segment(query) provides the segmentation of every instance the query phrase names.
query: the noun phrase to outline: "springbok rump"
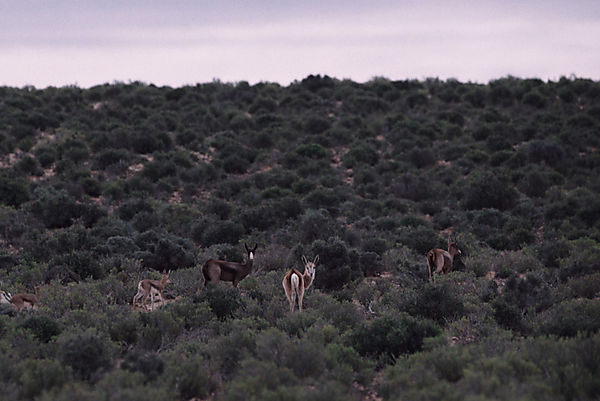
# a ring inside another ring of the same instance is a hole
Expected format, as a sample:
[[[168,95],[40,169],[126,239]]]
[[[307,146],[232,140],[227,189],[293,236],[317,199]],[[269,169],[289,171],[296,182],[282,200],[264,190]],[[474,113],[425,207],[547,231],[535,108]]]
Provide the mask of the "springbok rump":
[[[456,239],[452,240],[448,238],[448,251],[438,248],[436,248],[429,251],[426,256],[429,270],[429,281],[431,282],[435,281],[435,275],[441,273],[446,274],[450,272],[453,264],[453,260],[456,255],[461,255],[461,250],[460,250]]]
[[[171,282],[169,276],[171,272],[170,270],[165,274],[163,274],[160,281],[156,280],[146,279],[139,281],[138,285],[138,289],[136,294],[133,298],[132,304],[135,309],[140,297],[142,302],[141,305],[144,309],[148,309],[146,303],[149,296],[151,300],[150,310],[153,311],[155,302],[155,295],[164,304],[164,299],[162,293],[166,284]]]
[[[11,304],[10,299],[11,301],[12,296],[10,293],[2,290],[0,290],[0,304]]]
[[[257,248],[257,244],[255,244],[254,248],[250,249],[247,244],[244,244],[247,255],[246,263],[241,263],[210,259],[202,267],[205,287],[210,282],[215,284],[221,281],[228,281],[232,282],[233,286],[237,287],[238,283],[251,273],[253,268],[253,263],[255,252]]]
[[[35,294],[25,293],[20,293],[13,295],[10,299],[10,303],[19,311],[26,309],[36,309],[37,305],[40,301],[41,293],[41,286],[35,286]]]
[[[308,260],[305,256],[302,256],[302,260],[304,264],[305,268],[304,274],[302,274],[295,268],[290,269],[284,276],[282,282],[283,287],[290,306],[290,312],[293,312],[297,298],[300,313],[303,309],[303,297],[306,290],[310,287],[314,280],[315,276],[315,268],[319,258],[318,254],[312,262]]]

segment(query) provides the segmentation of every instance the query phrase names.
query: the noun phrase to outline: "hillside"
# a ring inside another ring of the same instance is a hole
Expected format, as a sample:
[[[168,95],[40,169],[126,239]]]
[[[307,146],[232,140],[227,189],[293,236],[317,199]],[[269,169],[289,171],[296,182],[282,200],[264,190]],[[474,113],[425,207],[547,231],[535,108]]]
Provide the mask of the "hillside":
[[[600,82],[564,77],[555,82],[507,77],[485,85],[432,79],[399,81],[377,78],[363,84],[321,76],[311,76],[290,85],[215,82],[177,88],[159,87],[136,82],[107,84],[90,88],[0,88],[0,289],[14,294],[42,289],[39,309],[18,312],[10,305],[0,304],[0,390],[5,400],[179,400],[202,399],[227,400],[376,400],[495,399],[591,400],[600,398]],[[257,247],[253,273],[234,288],[227,282],[205,288],[200,266],[210,258],[243,262],[246,244]],[[291,313],[280,281],[290,267],[302,268],[301,256],[319,257],[314,284],[304,295],[304,311]],[[166,270],[172,271],[164,292],[167,301],[152,313],[131,308],[139,279],[159,279]],[[462,251],[451,272],[430,284],[425,254],[432,248],[445,248],[448,237],[456,238]]]

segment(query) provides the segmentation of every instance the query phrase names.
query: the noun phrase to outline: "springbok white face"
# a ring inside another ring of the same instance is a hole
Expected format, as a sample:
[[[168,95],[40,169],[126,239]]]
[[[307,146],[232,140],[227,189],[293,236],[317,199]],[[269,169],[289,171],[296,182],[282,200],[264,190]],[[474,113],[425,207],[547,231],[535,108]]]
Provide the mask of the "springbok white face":
[[[257,244],[255,244],[254,248],[250,249],[247,245],[246,243],[244,244],[248,255],[248,260],[253,261],[254,259],[254,254],[257,248]]]
[[[305,266],[305,270],[308,275],[309,275],[313,280],[315,276],[315,268],[319,258],[318,254],[313,261],[309,261],[305,256],[302,256],[302,259]]]

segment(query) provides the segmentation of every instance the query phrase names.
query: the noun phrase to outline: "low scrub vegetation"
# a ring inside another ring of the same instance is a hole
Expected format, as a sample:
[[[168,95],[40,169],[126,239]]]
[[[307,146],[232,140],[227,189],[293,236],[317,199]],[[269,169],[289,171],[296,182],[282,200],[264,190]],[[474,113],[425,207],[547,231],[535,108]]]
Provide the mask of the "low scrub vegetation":
[[[495,399],[594,400],[600,398],[600,230],[600,82],[566,77],[554,82],[506,77],[485,85],[433,79],[397,81],[377,78],[363,84],[311,75],[286,87],[271,83],[209,83],[170,89],[136,82],[100,85],[90,88],[0,88],[0,290],[12,294],[41,292],[20,311],[8,303],[0,303],[0,386],[3,400],[263,400],[267,399],[390,400]],[[205,287],[202,266],[209,259],[244,262],[244,243],[257,245],[252,273],[235,288],[225,281]],[[302,312],[291,313],[282,285],[283,274],[294,266],[303,272],[302,257],[319,258],[314,282],[304,295]],[[457,237],[462,253],[453,260],[452,271],[430,282],[425,254],[432,248],[445,249],[449,235]],[[172,271],[153,312],[131,304],[141,279],[159,280],[168,269]]]

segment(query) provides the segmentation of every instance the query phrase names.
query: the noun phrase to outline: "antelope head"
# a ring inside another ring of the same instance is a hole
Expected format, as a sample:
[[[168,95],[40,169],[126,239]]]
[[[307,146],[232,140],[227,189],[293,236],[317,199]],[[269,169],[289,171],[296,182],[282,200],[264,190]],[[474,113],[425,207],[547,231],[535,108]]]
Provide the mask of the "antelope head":
[[[459,255],[459,257],[462,253],[460,249],[459,248],[458,240],[455,238],[451,239],[449,236],[448,241],[448,253],[449,253],[453,256]]]
[[[316,265],[319,259],[319,255],[315,256],[314,261],[309,261],[303,254],[302,258],[305,268],[305,276],[306,274],[310,278],[311,284],[315,277],[315,271]]]
[[[247,261],[253,261],[254,259],[254,255],[257,248],[257,244],[255,244],[254,248],[250,249],[246,243],[244,243],[245,248],[247,253]]]

